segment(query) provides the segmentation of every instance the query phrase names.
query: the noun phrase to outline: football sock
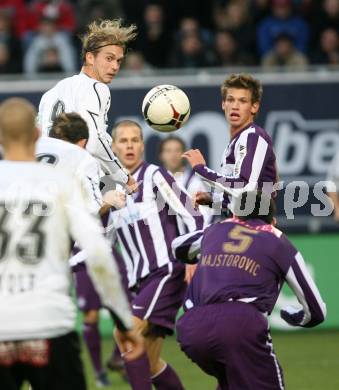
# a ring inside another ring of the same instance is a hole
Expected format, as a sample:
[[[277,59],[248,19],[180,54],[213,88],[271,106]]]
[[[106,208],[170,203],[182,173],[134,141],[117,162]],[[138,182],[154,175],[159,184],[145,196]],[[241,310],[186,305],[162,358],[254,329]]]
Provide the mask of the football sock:
[[[146,352],[137,359],[133,361],[125,361],[125,366],[129,382],[131,386],[132,390],[152,390],[152,384],[150,376],[150,367],[148,358]]]
[[[97,323],[93,324],[83,323],[83,333],[84,339],[88,349],[93,366],[97,375],[103,371],[101,357],[101,344],[99,331]]]
[[[156,389],[159,390],[185,390],[178,376],[174,370],[170,365],[166,363],[165,367],[157,374],[152,377],[152,382]]]

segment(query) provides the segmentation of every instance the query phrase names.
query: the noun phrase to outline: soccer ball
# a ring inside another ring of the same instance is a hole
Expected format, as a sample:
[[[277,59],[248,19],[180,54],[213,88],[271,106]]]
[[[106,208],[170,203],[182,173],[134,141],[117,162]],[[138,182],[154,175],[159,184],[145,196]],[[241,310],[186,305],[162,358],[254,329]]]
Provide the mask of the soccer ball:
[[[142,104],[142,111],[144,118],[149,126],[158,131],[163,132],[172,132],[182,127],[188,119],[190,114],[190,103],[186,94],[178,87],[171,85],[160,85],[151,89],[146,95]]]

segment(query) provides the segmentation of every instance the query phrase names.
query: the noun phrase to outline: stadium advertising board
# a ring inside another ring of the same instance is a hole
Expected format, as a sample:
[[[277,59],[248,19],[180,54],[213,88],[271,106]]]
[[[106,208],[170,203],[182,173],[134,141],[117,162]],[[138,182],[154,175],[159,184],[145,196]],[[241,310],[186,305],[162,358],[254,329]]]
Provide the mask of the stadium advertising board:
[[[338,115],[339,87],[339,75],[333,79],[325,79],[320,75],[310,75],[303,79],[296,79],[292,81],[283,76],[278,80],[262,78],[264,85],[264,94],[261,109],[256,122],[266,129],[272,137],[276,153],[280,179],[284,184],[284,190],[278,192],[278,209],[279,223],[283,230],[304,232],[338,230],[330,215],[331,209],[323,190],[329,164],[339,147],[339,124]],[[128,80],[116,80],[112,85],[112,102],[109,116],[110,126],[118,120],[130,118],[139,122],[144,129],[146,159],[152,162],[157,162],[157,147],[159,139],[167,136],[153,130],[144,123],[141,112],[141,103],[148,90],[154,85],[169,83],[176,84],[186,92],[190,99],[192,111],[188,123],[175,134],[182,137],[186,142],[188,148],[198,148],[202,150],[210,167],[218,170],[222,153],[229,139],[227,127],[221,107],[219,87],[224,77],[206,80],[202,83],[182,76],[174,80],[156,79],[134,84]],[[327,244],[319,242],[321,250],[314,251],[313,238],[309,237],[300,249],[311,253],[305,259],[312,270],[329,309],[328,319],[323,326],[335,327],[339,325],[339,312],[335,310],[336,296],[334,276],[339,274],[339,265],[335,262],[338,252],[338,244],[333,244],[330,251]],[[21,96],[27,98],[37,105],[43,92],[56,82],[50,82],[46,88],[39,84],[26,89],[24,81],[14,88],[0,82],[0,101],[9,96]],[[276,310],[272,317],[272,326],[276,328],[284,328]],[[284,290],[280,298],[277,309],[284,303],[291,303],[291,296]]]

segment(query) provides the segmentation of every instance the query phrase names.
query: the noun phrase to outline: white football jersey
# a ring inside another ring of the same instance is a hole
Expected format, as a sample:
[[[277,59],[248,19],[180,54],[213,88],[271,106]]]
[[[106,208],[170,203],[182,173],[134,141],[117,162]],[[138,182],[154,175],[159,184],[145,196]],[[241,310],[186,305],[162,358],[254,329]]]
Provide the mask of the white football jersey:
[[[88,255],[87,265],[89,273],[104,304],[114,311],[125,326],[131,328],[132,319],[127,300],[123,292],[117,267],[111,256],[111,251],[107,241],[103,236],[99,220],[88,212],[85,199],[86,195],[75,178],[53,167],[35,162],[0,161],[0,306],[1,310],[0,333],[0,340],[19,340],[56,337],[69,332],[75,328],[76,311],[71,295],[71,277],[68,262],[72,237]]]
[[[36,144],[36,157],[39,162],[50,164],[59,168],[76,176],[90,195],[89,200],[90,198],[89,208],[92,213],[98,213],[103,203],[100,188],[100,178],[103,174],[100,169],[100,165],[94,157],[93,157],[85,150],[76,145],[58,139],[47,137],[41,137]]]
[[[107,116],[110,105],[111,98],[109,89],[107,85],[92,78],[83,73],[66,78],[60,81],[52,88],[43,95],[39,105],[38,122],[43,135],[48,136],[53,121],[61,112],[76,112],[86,121],[89,129],[89,139],[86,148],[94,157],[98,158],[105,172],[111,175],[115,181],[125,184],[128,180],[128,173],[114,154],[111,149],[112,140],[109,134],[106,132],[108,123]]]

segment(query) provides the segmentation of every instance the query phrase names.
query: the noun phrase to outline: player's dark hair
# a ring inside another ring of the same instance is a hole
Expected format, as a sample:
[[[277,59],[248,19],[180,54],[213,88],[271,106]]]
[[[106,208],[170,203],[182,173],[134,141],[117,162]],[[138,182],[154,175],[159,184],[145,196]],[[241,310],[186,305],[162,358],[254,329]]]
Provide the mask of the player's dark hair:
[[[228,89],[231,88],[242,89],[246,89],[251,91],[252,103],[260,102],[261,100],[263,90],[260,81],[255,78],[249,74],[241,73],[243,74],[231,74],[223,83],[221,87],[221,92],[222,100],[226,99]]]
[[[50,137],[66,141],[75,144],[83,139],[88,140],[89,136],[89,132],[88,127],[86,121],[78,114],[73,112],[71,113],[62,113],[54,119],[52,126],[49,133]]]
[[[111,134],[113,142],[115,142],[116,137],[118,128],[122,127],[133,126],[139,128],[140,132],[141,139],[143,140],[143,135],[142,128],[138,122],[131,120],[123,120],[118,122],[117,122],[112,129]]]
[[[260,219],[268,224],[272,223],[274,216],[276,212],[276,207],[274,199],[265,194],[261,191],[257,190],[259,191],[244,192],[239,199],[239,203],[236,203],[238,210],[236,213],[237,217],[242,220],[256,219]],[[249,205],[250,212],[247,214],[245,211]],[[254,202],[254,207],[252,206]]]
[[[158,154],[159,156],[161,155],[166,144],[167,143],[173,141],[177,142],[181,145],[183,152],[186,150],[186,145],[183,139],[177,136],[171,135],[166,138],[162,139],[159,144],[158,150]]]

